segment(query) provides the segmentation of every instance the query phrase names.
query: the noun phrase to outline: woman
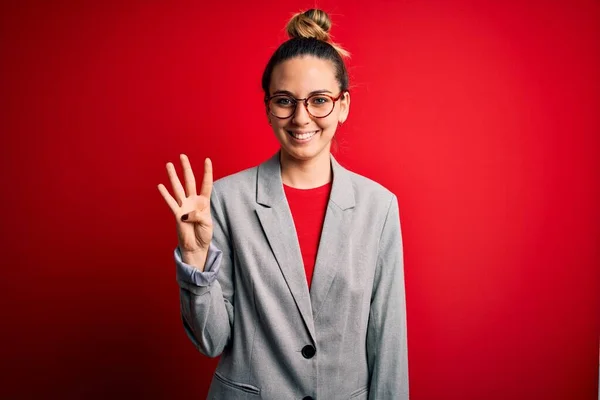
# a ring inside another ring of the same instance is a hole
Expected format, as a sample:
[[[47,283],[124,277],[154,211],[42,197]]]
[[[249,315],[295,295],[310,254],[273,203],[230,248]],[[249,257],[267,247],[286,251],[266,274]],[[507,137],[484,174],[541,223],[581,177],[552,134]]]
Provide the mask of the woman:
[[[350,102],[347,73],[342,57],[346,52],[329,41],[330,18],[322,10],[310,10],[294,16],[286,27],[291,38],[278,48],[267,65],[263,77],[267,118],[281,146],[274,156],[257,166],[212,182],[211,159],[205,159],[204,175],[199,196],[188,157],[180,155],[185,178],[182,186],[171,162],[166,166],[175,197],[161,184],[159,189],[177,219],[179,244],[175,251],[183,323],[186,333],[199,351],[210,357],[221,356],[207,397],[216,399],[408,399],[407,337],[402,249],[398,205],[395,195],[379,184],[342,167],[330,153],[331,144],[338,125],[348,118]]]

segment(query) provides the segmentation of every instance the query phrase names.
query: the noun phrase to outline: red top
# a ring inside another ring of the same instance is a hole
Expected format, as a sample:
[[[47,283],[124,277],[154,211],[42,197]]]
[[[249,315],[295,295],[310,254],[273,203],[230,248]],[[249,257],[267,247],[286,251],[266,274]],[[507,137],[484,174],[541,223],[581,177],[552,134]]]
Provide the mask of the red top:
[[[304,265],[308,286],[310,288],[319,245],[320,238],[330,193],[332,183],[330,182],[322,186],[310,189],[299,189],[288,186],[284,184],[284,189],[294,222]]]

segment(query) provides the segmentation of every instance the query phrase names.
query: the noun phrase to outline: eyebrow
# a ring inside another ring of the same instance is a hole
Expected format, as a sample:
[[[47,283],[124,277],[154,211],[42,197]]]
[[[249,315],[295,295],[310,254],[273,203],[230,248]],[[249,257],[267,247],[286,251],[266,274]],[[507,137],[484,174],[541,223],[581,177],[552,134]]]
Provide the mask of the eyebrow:
[[[295,97],[290,91],[284,90],[278,90],[273,92],[273,95],[284,94],[289,95],[293,97]],[[332,94],[332,92],[328,90],[324,89],[320,90],[316,90],[309,93],[307,97],[308,97],[315,94],[322,93],[328,93]]]

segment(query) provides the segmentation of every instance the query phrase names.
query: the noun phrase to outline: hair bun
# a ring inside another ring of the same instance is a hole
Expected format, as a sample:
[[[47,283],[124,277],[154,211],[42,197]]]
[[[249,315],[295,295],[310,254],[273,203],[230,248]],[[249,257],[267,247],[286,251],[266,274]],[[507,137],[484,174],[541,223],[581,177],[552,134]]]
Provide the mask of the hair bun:
[[[286,30],[290,38],[312,38],[329,43],[342,57],[350,57],[350,53],[340,46],[332,41],[329,32],[331,25],[331,21],[328,15],[325,11],[318,9],[309,9],[309,10],[295,14],[286,25]]]
[[[290,38],[313,38],[324,41],[329,41],[330,39],[329,31],[331,26],[331,21],[328,15],[325,11],[318,9],[312,9],[295,14],[290,20],[286,26],[286,30]]]

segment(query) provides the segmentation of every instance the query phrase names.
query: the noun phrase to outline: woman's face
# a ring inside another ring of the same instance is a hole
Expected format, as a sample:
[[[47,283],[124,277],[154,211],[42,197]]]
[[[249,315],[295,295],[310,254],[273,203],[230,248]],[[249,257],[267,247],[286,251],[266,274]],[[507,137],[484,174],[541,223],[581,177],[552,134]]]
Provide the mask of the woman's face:
[[[289,118],[280,119],[267,112],[270,123],[283,151],[296,160],[309,160],[325,151],[329,153],[331,145],[338,123],[346,120],[349,110],[350,96],[347,92],[333,105],[333,111],[327,116],[323,118],[315,118],[308,113],[303,101],[298,102],[295,110]],[[300,100],[316,93],[324,94],[337,98],[340,94],[339,84],[335,77],[334,65],[329,61],[310,56],[292,58],[276,66],[273,70],[271,78],[270,92],[271,96],[278,94],[287,94]],[[315,109],[322,106],[328,99],[315,97],[313,102]],[[279,101],[283,108],[289,103],[284,99]],[[303,135],[299,139],[293,135]]]

